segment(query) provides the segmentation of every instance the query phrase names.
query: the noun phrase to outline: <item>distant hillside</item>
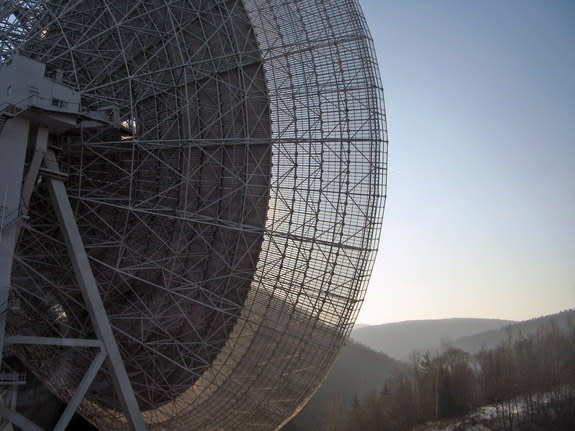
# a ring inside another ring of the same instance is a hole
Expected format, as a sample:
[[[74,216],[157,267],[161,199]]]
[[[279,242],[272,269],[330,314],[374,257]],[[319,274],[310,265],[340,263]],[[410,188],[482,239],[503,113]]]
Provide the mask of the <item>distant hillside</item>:
[[[340,353],[323,385],[303,409],[282,431],[315,431],[322,430],[327,421],[345,417],[347,410],[352,404],[354,397],[362,398],[372,392],[381,390],[386,379],[398,368],[404,365],[382,353],[376,352],[350,340]]]
[[[507,320],[463,318],[427,320],[408,321],[358,328],[353,330],[351,336],[355,340],[377,351],[382,352],[398,360],[406,360],[412,351],[432,350],[440,348],[443,341],[451,342],[462,337],[476,334],[491,330],[497,329],[515,322]]]
[[[487,349],[491,349],[499,345],[506,340],[514,340],[522,336],[528,336],[533,335],[540,331],[551,329],[552,325],[564,331],[570,328],[575,328],[575,308],[558,313],[528,320],[508,325],[498,329],[491,330],[477,334],[459,338],[452,343],[453,346],[471,353],[475,353],[483,348]]]

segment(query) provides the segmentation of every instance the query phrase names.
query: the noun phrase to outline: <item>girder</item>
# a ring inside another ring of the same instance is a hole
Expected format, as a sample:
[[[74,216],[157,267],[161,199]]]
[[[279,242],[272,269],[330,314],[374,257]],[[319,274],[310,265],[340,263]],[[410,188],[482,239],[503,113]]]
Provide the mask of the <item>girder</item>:
[[[37,342],[11,344],[11,350],[58,396],[70,404],[60,428],[74,409],[103,430],[125,430],[137,414],[151,430],[276,430],[301,408],[321,382],[352,325],[365,291],[377,247],[385,194],[386,136],[382,89],[370,37],[356,0],[200,0],[196,1],[116,0],[7,1],[0,9],[0,60],[7,61],[16,51],[46,65],[46,77],[78,93],[81,122],[68,129],[60,116],[49,146],[27,154],[22,194],[29,197],[11,272],[12,293],[21,302],[21,310],[12,313],[7,330],[8,340]],[[92,271],[91,291],[97,291],[110,331],[102,335],[78,273],[79,266]],[[118,343],[109,362],[125,366],[125,371],[102,366],[103,358],[91,344],[104,338]],[[81,265],[71,251],[67,220],[73,220],[83,248]],[[44,165],[39,182],[33,175],[47,147],[57,168]],[[118,377],[133,387],[133,396],[113,389]],[[57,215],[68,200],[66,219]],[[126,398],[133,407],[121,406],[118,396]]]

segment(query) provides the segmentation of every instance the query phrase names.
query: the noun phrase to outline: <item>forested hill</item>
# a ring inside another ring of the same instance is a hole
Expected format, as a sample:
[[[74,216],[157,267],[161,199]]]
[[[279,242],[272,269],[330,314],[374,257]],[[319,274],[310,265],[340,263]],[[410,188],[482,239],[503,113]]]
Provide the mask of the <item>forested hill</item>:
[[[436,350],[441,348],[442,342],[451,342],[462,337],[500,328],[516,322],[505,320],[466,318],[454,318],[450,319],[422,320],[407,321],[359,328],[352,330],[351,338],[377,351],[382,352],[396,359],[401,360],[407,359],[412,351]]]
[[[393,376],[387,381],[383,390],[355,403],[347,417],[322,430],[315,428],[303,431],[380,431],[384,430],[405,431],[459,430],[544,431],[575,430],[575,342],[575,326],[561,326],[557,323],[538,327],[533,334],[524,334],[514,339],[507,339],[493,348],[470,354],[456,348],[448,347],[442,352],[413,354],[412,364]]]
[[[355,396],[360,399],[372,392],[381,390],[386,380],[395,370],[404,367],[401,363],[384,354],[376,352],[360,344],[350,341],[347,345],[343,348],[330,371],[326,380],[319,390],[303,409],[282,431],[309,430],[322,430],[324,425],[345,416],[352,404]]]
[[[564,331],[575,328],[575,309],[571,309],[562,312],[528,320],[504,326],[504,327],[457,339],[452,344],[453,347],[472,353],[476,353],[482,349],[491,349],[506,341],[513,341],[522,337],[529,337],[543,331],[547,331],[555,327],[560,330]]]

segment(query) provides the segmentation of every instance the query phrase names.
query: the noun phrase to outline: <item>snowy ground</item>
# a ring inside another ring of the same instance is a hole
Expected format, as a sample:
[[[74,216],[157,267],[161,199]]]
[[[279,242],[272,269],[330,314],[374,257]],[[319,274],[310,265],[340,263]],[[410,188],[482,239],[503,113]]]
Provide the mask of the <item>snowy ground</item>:
[[[502,429],[501,416],[502,404],[497,405],[489,405],[483,406],[463,417],[429,423],[417,427],[412,431],[496,431]],[[554,401],[571,398],[573,397],[573,388],[565,387],[557,391],[537,395],[532,398],[535,406],[540,408],[544,408]],[[520,397],[513,400],[510,404],[510,409],[515,421],[519,421],[527,415],[528,408],[527,403],[524,397]]]

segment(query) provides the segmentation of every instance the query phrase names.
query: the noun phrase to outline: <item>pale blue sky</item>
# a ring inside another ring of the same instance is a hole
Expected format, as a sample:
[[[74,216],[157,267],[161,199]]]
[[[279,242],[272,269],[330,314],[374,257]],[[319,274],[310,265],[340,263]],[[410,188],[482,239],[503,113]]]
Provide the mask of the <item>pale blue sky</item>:
[[[390,140],[388,194],[382,242],[368,293],[358,321],[372,324],[403,320],[452,317],[488,317],[520,320],[575,307],[575,1],[485,0],[361,0],[375,42],[385,90]]]

